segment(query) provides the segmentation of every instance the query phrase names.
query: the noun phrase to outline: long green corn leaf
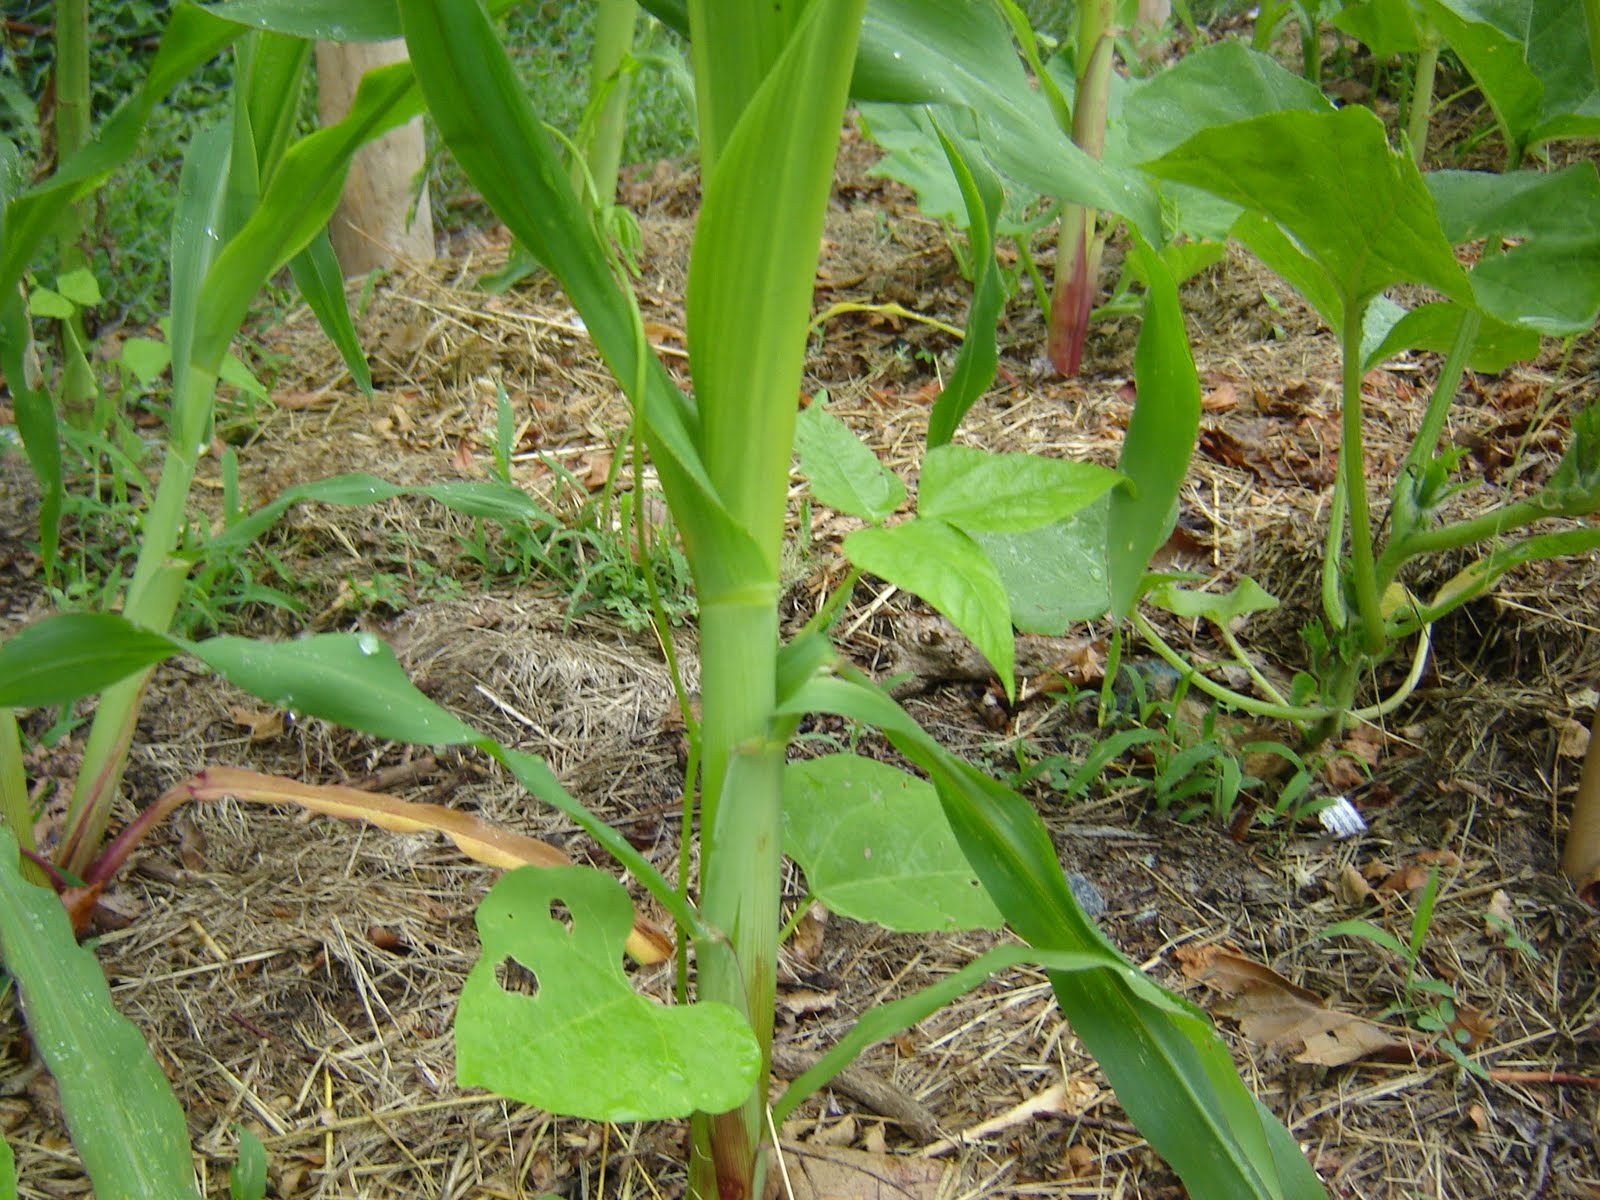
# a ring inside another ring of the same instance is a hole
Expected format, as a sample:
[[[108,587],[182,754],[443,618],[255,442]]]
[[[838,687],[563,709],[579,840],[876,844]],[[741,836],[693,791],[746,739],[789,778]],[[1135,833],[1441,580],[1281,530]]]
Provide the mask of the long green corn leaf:
[[[696,397],[701,412],[703,457],[715,486],[736,519],[756,538],[770,578],[775,580],[787,500],[788,470],[818,253],[845,100],[846,73],[839,67],[851,60],[864,0],[841,3],[813,3],[762,87],[752,97],[705,183],[687,284],[686,319]],[[702,606],[717,599],[702,588]]]
[[[33,1043],[59,1086],[63,1110],[76,1148],[101,1200],[197,1200],[185,1118],[168,1082],[137,1029],[114,1008],[104,974],[92,953],[78,946],[65,911],[55,893],[25,882],[20,876],[18,845],[9,830],[0,829],[0,960],[18,984]]]
[[[927,443],[930,448],[948,443],[964,415],[992,382],[999,361],[996,338],[997,322],[1006,302],[1004,282],[996,254],[996,227],[1001,215],[1004,199],[1001,183],[975,148],[946,129],[930,111],[947,160],[959,186],[968,219],[967,234],[975,272],[974,293],[957,362],[930,412]]]
[[[59,170],[8,204],[4,241],[0,245],[0,293],[10,291],[23,274],[40,242],[51,232],[61,209],[90,193],[135,152],[150,112],[182,79],[223,50],[242,32],[242,26],[221,20],[190,5],[181,5],[173,11],[144,85],[114,113],[93,141],[63,164]]]
[[[192,361],[215,372],[248,310],[248,306],[270,275],[300,252],[322,231],[338,202],[350,158],[360,146],[419,114],[421,101],[409,68],[404,63],[367,72],[345,119],[301,140],[287,152],[248,222],[226,246],[205,277]]]
[[[325,229],[290,263],[296,287],[316,317],[324,332],[339,351],[354,381],[364,394],[371,397],[373,386],[371,371],[353,324],[346,298],[343,274]]]
[[[1235,1200],[1242,1197],[1322,1197],[1321,1184],[1283,1126],[1248,1094],[1207,1017],[1176,997],[1156,996],[1127,979],[1125,959],[1080,908],[1064,876],[1047,831],[1025,799],[945,751],[896,704],[870,683],[818,678],[799,690],[783,709],[790,714],[830,711],[884,728],[898,749],[933,775],[948,817],[971,865],[1015,931],[1037,948],[1102,955],[1106,971],[1051,975],[1062,1009],[1117,1091],[1120,1102],[1151,1143],[1175,1168],[1197,1200]]]
[[[561,282],[614,375],[632,392],[634,381],[643,378],[644,394],[630,396],[642,408],[648,445],[668,495],[701,589],[731,588],[760,568],[757,545],[729,516],[704,469],[698,447],[699,415],[647,350],[630,301],[614,278],[605,247],[570,183],[566,169],[528,100],[483,10],[476,3],[435,0],[399,0],[412,63],[442,137],[485,198],[515,236]]]
[[[1200,413],[1200,390],[1175,281],[1163,261],[1139,238],[1133,251],[1147,278],[1145,313],[1135,353],[1136,401],[1118,467],[1130,483],[1112,493],[1108,523],[1107,560],[1112,614],[1121,618],[1129,611],[1151,557],[1167,538],[1176,520],[1178,496],[1196,443]]]

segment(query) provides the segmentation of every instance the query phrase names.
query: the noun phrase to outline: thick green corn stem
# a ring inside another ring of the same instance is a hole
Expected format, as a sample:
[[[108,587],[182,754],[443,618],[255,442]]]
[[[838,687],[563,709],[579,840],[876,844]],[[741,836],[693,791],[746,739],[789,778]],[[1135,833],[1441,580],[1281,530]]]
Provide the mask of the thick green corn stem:
[[[54,15],[55,83],[56,101],[54,125],[57,163],[65,163],[88,141],[91,128],[88,7],[86,0],[57,0]],[[87,428],[93,417],[98,392],[85,350],[87,339],[81,313],[75,313],[65,321],[61,345],[63,372],[59,396],[60,411],[73,423]],[[81,268],[89,262],[80,244],[91,224],[92,200],[84,199],[65,208],[60,217],[61,271]]]
[[[216,383],[216,373],[193,366],[181,375],[180,395],[174,395],[173,426],[156,496],[142,524],[140,553],[124,604],[124,614],[130,621],[165,632],[176,613],[186,569],[172,560],[183,531],[188,497],[200,450],[199,440],[206,423]],[[151,672],[146,670],[111,687],[101,695],[86,744],[83,764],[66,819],[67,834],[60,855],[60,865],[75,875],[83,875],[98,852],[122,776],[139,709]]]
[[[33,834],[33,814],[23,761],[20,732],[13,711],[0,708],[0,822],[14,834],[22,851],[33,852],[36,846]],[[42,885],[47,882],[43,872],[24,857],[22,864],[22,875],[31,882]]]
[[[596,8],[590,75],[590,104],[602,97],[586,142],[587,167],[602,206],[614,203],[626,127],[631,77],[624,67],[633,47],[638,8],[635,0],[600,0]]]

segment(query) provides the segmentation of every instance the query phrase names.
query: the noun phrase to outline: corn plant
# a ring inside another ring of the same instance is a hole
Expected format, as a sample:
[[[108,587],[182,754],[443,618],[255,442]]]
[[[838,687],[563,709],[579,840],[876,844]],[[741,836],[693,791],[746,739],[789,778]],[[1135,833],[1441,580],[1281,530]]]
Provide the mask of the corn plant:
[[[49,619],[0,647],[0,705],[61,702],[184,652],[268,701],[384,738],[476,747],[600,841],[677,923],[680,1004],[664,1008],[635,995],[619,963],[630,921],[627,892],[598,871],[563,867],[511,872],[494,887],[477,912],[484,956],[468,977],[456,1021],[457,1077],[545,1108],[605,1121],[691,1117],[690,1194],[723,1200],[758,1196],[773,1150],[768,1131],[872,1041],[893,1035],[1010,964],[1035,961],[1048,971],[1062,1007],[1117,1089],[1124,1107],[1198,1197],[1316,1196],[1321,1185],[1285,1129],[1246,1092],[1206,1017],[1132,968],[1077,904],[1044,826],[1022,798],[946,751],[830,646],[824,627],[847,593],[787,644],[778,636],[779,564],[816,254],[866,0],[817,0],[794,6],[688,4],[701,134],[704,199],[691,260],[687,308],[694,400],[681,393],[649,350],[624,270],[520,89],[483,8],[454,0],[400,0],[413,71],[445,141],[518,240],[562,283],[632,406],[683,540],[699,599],[702,715],[692,730],[685,836],[698,825],[700,877],[673,882],[564,790],[536,756],[497,744],[411,689],[390,650],[375,636],[326,635],[278,645],[222,637],[188,642],[123,617],[88,613]],[[992,950],[935,987],[878,1008],[768,1107],[782,849],[805,861],[813,890],[831,905],[838,865],[807,831],[846,824],[861,795],[886,814],[863,834],[879,853],[844,856],[879,869],[857,914],[899,929],[1007,924],[1028,944]],[[853,535],[856,564],[924,589],[973,635],[1012,687],[1006,594],[973,535],[1055,522],[1118,481],[1104,471],[946,446],[926,464],[917,518],[888,526],[895,486],[863,462],[814,488],[878,523]],[[1111,498],[1108,539],[1121,600],[1130,600],[1145,558],[1164,535],[1187,450],[1174,457],[1161,425],[1193,426],[1199,395],[1170,276],[1152,270],[1154,303],[1139,347],[1140,390],[1153,398],[1121,464],[1140,492],[1119,485]],[[927,781],[842,756],[791,767],[787,747],[803,716],[831,712],[878,727]],[[959,41],[961,5],[898,10],[908,28],[875,26],[879,47]],[[506,992],[494,971],[509,956],[538,972],[537,997]],[[928,562],[961,563],[975,582],[965,589],[928,581]],[[907,908],[902,894],[914,882],[928,898]],[[811,434],[833,437],[819,413]]]

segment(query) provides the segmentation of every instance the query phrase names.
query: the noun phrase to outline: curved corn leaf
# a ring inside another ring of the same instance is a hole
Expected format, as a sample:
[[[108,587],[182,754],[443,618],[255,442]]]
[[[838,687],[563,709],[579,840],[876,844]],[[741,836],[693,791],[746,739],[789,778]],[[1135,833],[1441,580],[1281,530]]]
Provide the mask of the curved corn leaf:
[[[927,442],[930,449],[948,443],[962,418],[993,381],[998,362],[997,323],[1007,301],[1004,280],[996,255],[998,226],[1004,202],[1002,184],[976,147],[949,132],[929,109],[929,115],[959,189],[967,217],[967,235],[975,273],[973,297],[957,362],[930,411]]]
[[[1100,957],[1105,969],[1049,973],[1062,1009],[1113,1085],[1125,1110],[1198,1200],[1238,1200],[1243,1197],[1322,1198],[1320,1181],[1282,1125],[1249,1095],[1206,1015],[1147,980],[1133,981],[1126,961],[1077,903],[1058,861],[1047,830],[1026,800],[943,749],[896,704],[869,682],[819,678],[804,686],[782,709],[785,713],[828,712],[861,720],[883,729],[900,751],[930,773],[964,854],[1015,932],[1035,947]]]
[[[65,910],[54,892],[26,883],[20,875],[18,844],[9,830],[0,829],[0,959],[18,985],[33,1045],[59,1085],[62,1107],[76,1148],[100,1200],[148,1200],[152,1197],[197,1200],[185,1118],[168,1082],[137,1029],[114,1008],[103,970],[92,954],[77,944]]]
[[[307,136],[287,151],[248,221],[218,254],[202,285],[193,350],[193,363],[215,372],[255,296],[274,271],[300,253],[325,227],[337,204],[351,156],[363,145],[421,112],[421,99],[408,65],[401,63],[367,72],[348,113],[340,122]]]
[[[22,276],[40,242],[50,233],[61,209],[88,195],[137,150],[141,134],[152,110],[183,78],[218,54],[243,32],[243,28],[185,3],[174,9],[143,86],[119,107],[98,132],[94,140],[70,157],[56,172],[8,203],[0,254],[0,294],[8,293]]]
[[[1146,276],[1148,288],[1144,316],[1135,353],[1136,400],[1118,466],[1128,482],[1112,493],[1107,520],[1107,574],[1112,614],[1121,618],[1130,610],[1150,558],[1168,537],[1176,521],[1178,497],[1197,440],[1200,411],[1200,389],[1176,286],[1166,267],[1141,239],[1135,238],[1134,252]]]
[[[644,344],[632,305],[613,274],[606,251],[546,130],[533,110],[488,19],[476,3],[400,0],[400,10],[414,70],[442,137],[482,195],[522,245],[561,282],[609,368],[641,410],[651,457],[661,475],[702,594],[733,587],[759,569],[759,552],[748,534],[733,521],[709,480],[699,453],[699,416]],[[643,395],[633,394],[638,380],[643,380]]]

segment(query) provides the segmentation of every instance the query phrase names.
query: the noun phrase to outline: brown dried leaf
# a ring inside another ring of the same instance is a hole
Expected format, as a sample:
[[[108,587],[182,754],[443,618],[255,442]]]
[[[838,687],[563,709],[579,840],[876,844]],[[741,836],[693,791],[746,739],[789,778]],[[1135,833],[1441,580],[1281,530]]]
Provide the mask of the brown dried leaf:
[[[801,1200],[936,1200],[947,1172],[954,1169],[919,1156],[881,1155],[858,1150],[809,1144],[801,1146],[785,1143],[768,1170],[767,1198],[773,1199]]]
[[[1373,888],[1359,869],[1352,864],[1347,863],[1341,873],[1339,880],[1339,893],[1344,902],[1352,906],[1358,906],[1369,900],[1373,894]]]
[[[1556,751],[1559,756],[1567,758],[1580,759],[1584,758],[1588,751],[1591,739],[1591,731],[1587,726],[1571,718],[1563,717],[1554,721],[1553,725],[1558,733],[1558,738]]]
[[[781,992],[777,995],[777,1002],[783,1009],[796,1016],[832,1010],[836,1005],[838,998],[837,991],[822,992],[808,989],[794,989]]]
[[[1212,947],[1209,954],[1196,955],[1183,966],[1185,973],[1203,981],[1230,998],[1211,1007],[1215,1014],[1236,1020],[1245,1036],[1272,1049],[1297,1050],[1295,1061],[1336,1067],[1370,1055],[1398,1050],[1405,1045],[1381,1026],[1356,1015],[1328,1007],[1317,994],[1294,984],[1268,967],[1246,957]]]
[[[265,741],[281,736],[284,731],[284,716],[281,710],[257,710],[238,705],[229,707],[229,717],[236,724],[248,729],[251,742]]]
[[[1104,1091],[1088,1077],[1079,1075],[1027,1099],[998,1115],[965,1130],[956,1138],[942,1139],[923,1148],[920,1153],[927,1157],[935,1157],[950,1153],[963,1145],[1025,1124],[1040,1116],[1051,1115],[1079,1116],[1098,1103],[1105,1095]]]

